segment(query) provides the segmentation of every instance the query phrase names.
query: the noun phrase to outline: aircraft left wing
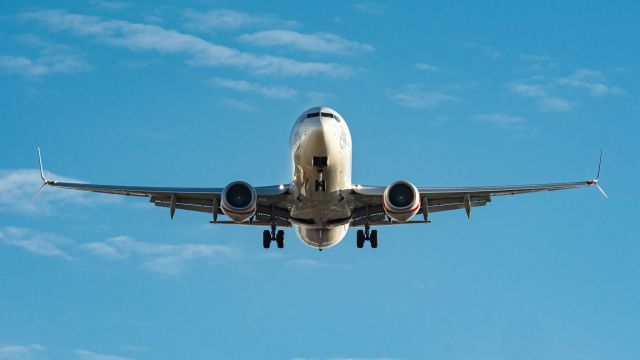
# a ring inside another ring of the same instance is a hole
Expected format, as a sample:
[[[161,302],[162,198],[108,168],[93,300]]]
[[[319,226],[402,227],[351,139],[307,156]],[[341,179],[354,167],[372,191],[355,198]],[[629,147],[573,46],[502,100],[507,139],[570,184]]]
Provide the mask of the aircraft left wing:
[[[204,212],[212,214],[213,222],[223,224],[237,224],[229,221],[218,221],[217,216],[222,213],[220,206],[222,192],[225,188],[215,187],[210,188],[200,187],[164,187],[142,186],[111,185],[82,183],[60,182],[45,179],[40,152],[38,148],[40,164],[40,174],[43,181],[43,185],[38,192],[45,186],[100,193],[130,196],[148,197],[150,202],[157,206],[169,208],[172,219],[176,209]],[[255,215],[249,222],[239,224],[259,226],[271,226],[274,220],[277,226],[290,227],[289,214],[287,206],[287,198],[289,191],[289,185],[273,185],[273,186],[254,187],[257,197],[257,210]]]

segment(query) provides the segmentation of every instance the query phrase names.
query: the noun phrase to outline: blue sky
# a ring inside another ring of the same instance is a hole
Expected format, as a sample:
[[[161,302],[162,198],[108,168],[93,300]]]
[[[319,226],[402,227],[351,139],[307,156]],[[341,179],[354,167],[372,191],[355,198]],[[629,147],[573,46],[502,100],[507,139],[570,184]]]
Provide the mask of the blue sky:
[[[159,4],[97,1],[83,2],[1,3],[0,49],[0,359],[78,359],[82,360],[256,358],[299,359],[637,359],[640,352],[640,247],[636,223],[640,211],[634,196],[638,176],[639,2],[597,2],[425,2],[415,3],[327,1],[322,3],[193,1]],[[46,189],[34,203],[31,199],[39,184],[35,148],[41,145],[49,177],[102,183],[179,186],[223,186],[239,178],[258,186],[289,182],[288,135],[296,115],[319,103],[340,111],[351,128],[354,147],[354,182],[382,185],[404,178],[422,186],[491,185],[582,180],[595,176],[599,148],[605,148],[601,182],[611,198],[607,201],[592,189],[498,198],[466,219],[464,211],[434,214],[432,224],[380,229],[380,248],[357,250],[353,231],[340,245],[319,254],[302,244],[289,229],[285,251],[261,249],[259,228],[210,226],[208,214],[179,212],[171,222],[167,210],[153,207],[144,199],[109,197]]]

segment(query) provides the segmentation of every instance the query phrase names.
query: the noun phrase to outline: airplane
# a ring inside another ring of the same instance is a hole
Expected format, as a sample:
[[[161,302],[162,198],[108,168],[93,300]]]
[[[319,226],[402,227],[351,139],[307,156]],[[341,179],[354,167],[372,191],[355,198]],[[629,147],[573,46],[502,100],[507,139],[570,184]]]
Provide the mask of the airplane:
[[[46,186],[102,193],[146,197],[156,206],[168,208],[172,220],[177,209],[210,213],[214,224],[236,224],[269,228],[263,231],[262,245],[266,250],[274,241],[279,249],[284,247],[284,228],[294,227],[299,238],[310,247],[322,250],[336,245],[342,241],[350,227],[358,228],[356,235],[356,247],[362,249],[367,241],[371,248],[378,248],[378,231],[370,228],[392,225],[430,223],[430,213],[461,209],[465,209],[468,218],[472,208],[486,205],[495,196],[559,190],[595,186],[603,195],[607,196],[598,183],[602,156],[601,150],[597,178],[585,181],[509,186],[438,187],[418,187],[405,180],[396,181],[386,186],[371,186],[352,183],[352,142],[349,128],[341,115],[330,107],[313,107],[303,112],[296,120],[290,134],[290,152],[292,167],[292,178],[289,184],[255,187],[244,181],[235,181],[222,188],[125,186],[62,182],[47,180],[44,175],[41,152],[38,148],[42,185],[38,193]],[[219,220],[219,215],[225,215],[229,220]]]

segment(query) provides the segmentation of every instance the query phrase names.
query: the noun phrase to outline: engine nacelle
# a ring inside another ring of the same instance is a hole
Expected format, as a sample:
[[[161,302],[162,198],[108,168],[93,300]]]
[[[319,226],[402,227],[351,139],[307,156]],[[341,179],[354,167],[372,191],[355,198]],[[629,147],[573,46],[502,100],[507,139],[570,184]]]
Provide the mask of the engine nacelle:
[[[400,222],[405,222],[407,221],[417,214],[420,208],[420,196],[416,187],[408,181],[397,181],[388,186],[385,190],[383,197],[383,203],[384,209],[387,215],[394,220]]]
[[[257,196],[254,188],[246,182],[238,181],[231,183],[224,188],[221,198],[221,208],[225,215],[226,215],[234,221],[239,223],[246,221],[255,214],[257,207]]]

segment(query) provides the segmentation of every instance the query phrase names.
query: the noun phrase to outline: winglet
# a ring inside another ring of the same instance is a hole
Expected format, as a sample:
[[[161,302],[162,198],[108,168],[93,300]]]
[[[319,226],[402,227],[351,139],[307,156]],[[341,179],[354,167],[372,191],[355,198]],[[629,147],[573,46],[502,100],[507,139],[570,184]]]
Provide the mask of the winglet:
[[[44,178],[44,173],[42,159],[41,154],[41,150],[38,146],[37,151],[38,149],[38,154],[40,170],[40,176],[43,182],[41,186],[37,191],[33,197],[32,201],[36,201],[35,200],[46,185],[50,184],[50,182]]]
[[[607,194],[606,194],[602,188],[598,183],[600,177],[602,158],[603,151],[601,147],[597,175],[595,179],[587,181],[587,185],[592,186],[590,185],[595,185],[595,186],[602,194],[605,198],[608,198]]]
[[[44,175],[43,164],[41,155],[41,151],[40,147],[37,148],[39,161],[40,170],[40,174],[42,181],[46,183],[49,182],[45,179]]]

